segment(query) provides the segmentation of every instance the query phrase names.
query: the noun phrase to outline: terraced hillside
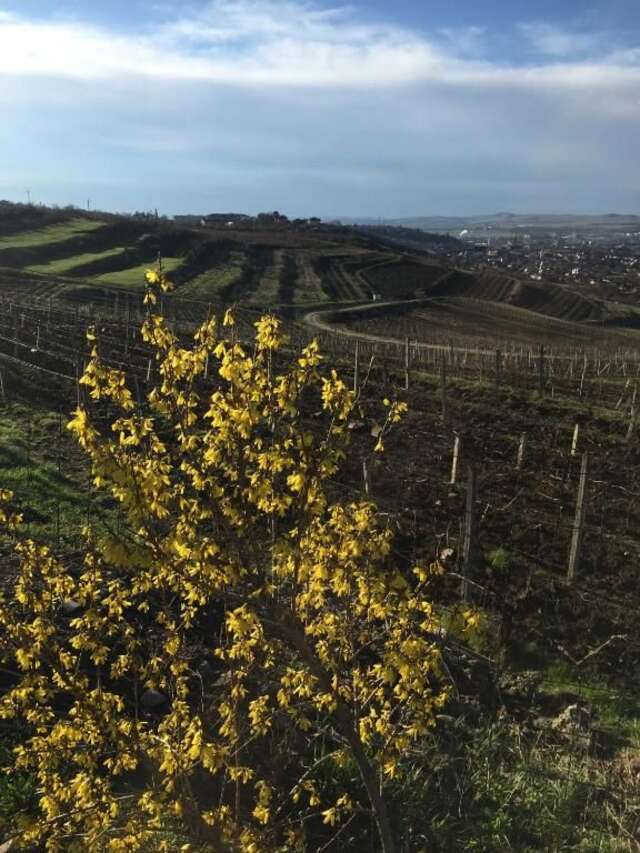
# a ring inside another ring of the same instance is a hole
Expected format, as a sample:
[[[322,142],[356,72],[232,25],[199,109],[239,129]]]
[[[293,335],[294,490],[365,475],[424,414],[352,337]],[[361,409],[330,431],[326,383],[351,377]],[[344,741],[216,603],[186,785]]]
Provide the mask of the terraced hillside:
[[[45,217],[40,228],[34,227],[34,213],[30,210],[21,210],[23,228],[16,227],[16,219],[4,221],[0,212],[0,277],[14,287],[34,295],[73,299],[78,291],[86,295],[88,286],[140,290],[143,286],[145,269],[153,266],[161,254],[165,272],[172,278],[180,296],[206,301],[230,303],[243,302],[262,307],[291,307],[321,304],[336,301],[359,301],[372,297],[371,287],[361,278],[360,271],[372,263],[389,258],[387,253],[371,252],[367,238],[354,239],[338,232],[317,234],[298,231],[236,231],[208,229],[179,229],[166,222],[142,222],[126,218],[89,219],[56,212],[52,222]]]
[[[178,228],[169,223],[24,208],[16,218],[0,207],[0,283],[3,293],[84,303],[109,303],[111,290],[142,291],[145,271],[162,256],[163,269],[174,282],[177,296],[206,303],[242,304],[260,309],[276,309],[291,318],[326,310],[319,323],[327,330],[339,325],[340,331],[401,339],[408,335],[417,340],[443,340],[453,335],[464,337],[471,346],[489,340],[543,341],[553,344],[572,339],[578,346],[613,336],[635,345],[634,327],[640,327],[640,315],[631,308],[615,306],[550,283],[521,280],[493,271],[468,272],[450,268],[432,253],[401,250],[371,236],[340,228],[308,229],[278,229]],[[335,312],[342,306],[362,307],[363,311]],[[593,333],[595,327],[608,327],[606,332]]]
[[[373,293],[373,300],[356,306],[311,313],[307,322],[326,331],[333,329],[341,334],[381,340],[403,340],[408,337],[417,342],[446,343],[453,338],[467,346],[492,346],[498,342],[543,343],[555,346],[636,346],[640,345],[640,311],[629,306],[606,302],[553,283],[521,280],[492,271],[466,272],[448,268],[432,259],[394,256],[365,265],[355,276]]]
[[[543,344],[559,348],[608,346],[627,347],[640,346],[640,332],[605,324],[583,323],[561,319],[518,307],[487,300],[457,297],[432,297],[397,303],[381,303],[325,313],[318,312],[310,319],[324,328],[333,328],[341,333],[381,340],[403,340],[407,337],[416,342],[448,345],[454,340],[458,346],[489,348],[504,344],[533,345]]]

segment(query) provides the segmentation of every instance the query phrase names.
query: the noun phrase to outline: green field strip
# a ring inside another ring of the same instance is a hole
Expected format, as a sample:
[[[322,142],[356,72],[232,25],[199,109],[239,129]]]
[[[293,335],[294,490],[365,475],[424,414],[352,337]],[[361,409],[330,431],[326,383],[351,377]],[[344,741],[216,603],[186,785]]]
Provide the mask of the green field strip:
[[[266,270],[260,281],[257,292],[253,294],[251,302],[267,308],[279,303],[280,283],[284,262],[284,250],[274,250],[273,261]]]
[[[33,272],[55,274],[61,274],[71,272],[75,269],[94,262],[124,254],[126,250],[124,247],[116,247],[102,252],[92,253],[86,253],[50,261],[47,263],[29,266],[24,268]]]
[[[297,255],[298,275],[294,293],[294,304],[298,305],[309,303],[315,303],[327,301],[327,295],[322,286],[322,282],[320,277],[316,272],[313,267],[310,254],[307,252],[299,252]]]
[[[119,286],[143,289],[145,284],[145,272],[149,269],[155,269],[156,265],[151,262],[125,269],[96,276],[91,280],[115,286]],[[163,257],[162,262],[163,272],[169,273],[177,268],[183,262],[183,258],[169,257]]]
[[[245,253],[241,251],[232,251],[229,258],[228,262],[221,265],[205,271],[191,279],[179,288],[180,295],[194,298],[205,299],[218,297],[223,289],[230,286],[242,275],[245,259]]]
[[[0,249],[23,248],[42,246],[47,244],[63,242],[71,238],[93,232],[103,227],[105,223],[101,221],[81,219],[77,219],[62,223],[55,224],[42,229],[17,233],[0,237]]]

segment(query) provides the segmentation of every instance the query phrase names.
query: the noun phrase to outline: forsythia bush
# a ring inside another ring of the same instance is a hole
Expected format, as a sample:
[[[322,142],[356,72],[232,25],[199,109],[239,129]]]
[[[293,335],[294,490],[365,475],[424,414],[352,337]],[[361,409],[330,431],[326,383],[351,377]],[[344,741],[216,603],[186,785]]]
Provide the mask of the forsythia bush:
[[[0,602],[0,657],[19,676],[0,701],[0,718],[22,721],[29,733],[15,752],[15,769],[35,775],[38,794],[32,813],[18,816],[19,844],[44,845],[47,850],[182,850],[295,851],[308,849],[307,828],[314,823],[328,837],[356,815],[372,814],[383,850],[395,850],[393,826],[385,799],[385,784],[402,778],[404,763],[445,700],[437,642],[439,627],[426,591],[432,568],[417,568],[406,578],[393,567],[390,532],[379,520],[373,503],[330,500],[326,489],[345,457],[356,398],[332,370],[323,376],[317,343],[310,343],[285,371],[279,320],[267,315],[256,323],[255,341],[249,346],[234,338],[233,316],[225,315],[228,339],[216,340],[215,322],[207,322],[196,332],[193,347],[183,348],[162,317],[153,313],[157,291],[165,286],[161,275],[149,272],[144,340],[155,349],[158,383],[140,404],[136,402],[123,373],[102,363],[95,332],[88,332],[94,351],[81,380],[91,403],[78,408],[69,426],[91,459],[94,486],[111,492],[126,522],[111,534],[87,531],[85,553],[74,563],[58,561],[47,548],[26,540],[17,545],[20,567],[13,593]],[[0,523],[12,529],[20,522],[9,510],[11,495],[1,493]],[[403,405],[387,402],[385,431],[402,415]]]

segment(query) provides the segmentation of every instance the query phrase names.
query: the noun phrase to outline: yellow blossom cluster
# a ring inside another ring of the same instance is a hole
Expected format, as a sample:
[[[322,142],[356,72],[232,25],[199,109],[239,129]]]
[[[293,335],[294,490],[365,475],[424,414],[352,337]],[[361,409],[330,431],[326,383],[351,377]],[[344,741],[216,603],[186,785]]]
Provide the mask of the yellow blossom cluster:
[[[90,403],[79,406],[68,426],[90,458],[94,485],[110,493],[126,521],[116,533],[88,532],[84,555],[72,564],[55,558],[47,548],[28,541],[17,545],[20,567],[13,594],[0,601],[0,658],[20,676],[0,700],[0,718],[20,719],[30,732],[16,752],[16,768],[36,776],[39,794],[33,813],[21,815],[16,829],[21,844],[43,845],[48,850],[176,850],[303,851],[310,814],[327,829],[361,810],[373,815],[384,851],[393,849],[393,832],[384,796],[385,780],[402,775],[405,756],[430,729],[447,696],[440,677],[439,622],[428,596],[429,568],[403,575],[391,559],[391,533],[370,501],[342,502],[329,485],[345,458],[356,399],[335,371],[323,372],[318,344],[313,342],[292,358],[279,321],[270,314],[257,321],[254,339],[245,343],[237,333],[217,339],[214,318],[201,325],[190,345],[179,339],[161,315],[149,314],[142,327],[143,339],[155,354],[157,383],[136,403],[125,374],[102,363],[97,340],[82,379]],[[0,523],[12,527],[19,521],[9,510],[10,494],[0,492]],[[344,777],[353,768],[348,790],[335,790],[327,765]],[[397,422],[406,407],[386,402],[388,425]],[[146,275],[152,297],[166,283],[160,274]],[[234,317],[228,312],[222,328],[232,329]]]

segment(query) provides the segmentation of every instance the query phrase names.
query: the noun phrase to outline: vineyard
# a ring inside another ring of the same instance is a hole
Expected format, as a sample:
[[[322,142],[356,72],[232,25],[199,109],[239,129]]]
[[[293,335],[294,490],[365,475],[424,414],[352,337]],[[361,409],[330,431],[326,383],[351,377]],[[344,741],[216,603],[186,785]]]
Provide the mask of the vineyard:
[[[277,311],[290,341],[276,370],[315,337],[328,367],[334,368],[357,393],[362,414],[348,423],[353,439],[344,470],[328,484],[330,494],[372,499],[396,533],[393,556],[399,568],[439,561],[445,571],[434,581],[433,596],[453,620],[461,604],[477,606],[485,620],[482,641],[451,663],[455,698],[438,726],[445,743],[454,717],[473,730],[482,716],[501,710],[535,746],[519,747],[525,786],[552,785],[560,803],[571,801],[574,811],[565,846],[554,836],[515,849],[637,850],[640,822],[640,787],[631,769],[640,757],[640,634],[634,614],[640,603],[640,421],[640,334],[635,310],[584,299],[577,294],[490,276],[469,277],[422,256],[412,258],[332,235],[322,238],[171,234],[147,239],[140,228],[133,245],[124,240],[120,223],[73,220],[0,237],[0,475],[26,513],[27,532],[69,555],[79,543],[82,524],[117,524],[112,505],[89,489],[86,465],[65,434],[64,422],[83,394],[78,380],[88,359],[87,326],[95,327],[104,364],[125,370],[139,407],[157,378],[153,352],[141,338],[143,271],[161,253],[163,266],[176,287],[159,305],[176,334],[186,341],[200,323],[216,314],[219,333],[247,343],[264,307]],[[385,443],[385,453],[371,452],[385,418],[384,398],[408,403],[409,412]],[[558,714],[573,705],[589,710],[589,725],[566,732],[553,727]],[[477,849],[500,850],[519,832],[515,812],[508,827]],[[434,770],[433,820],[446,805]],[[224,329],[218,319],[227,305],[235,304],[236,326]],[[205,374],[198,391],[212,393],[217,376]],[[514,808],[526,794],[514,786]],[[469,805],[468,824],[480,819]]]

